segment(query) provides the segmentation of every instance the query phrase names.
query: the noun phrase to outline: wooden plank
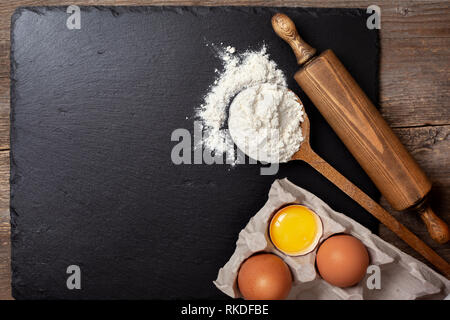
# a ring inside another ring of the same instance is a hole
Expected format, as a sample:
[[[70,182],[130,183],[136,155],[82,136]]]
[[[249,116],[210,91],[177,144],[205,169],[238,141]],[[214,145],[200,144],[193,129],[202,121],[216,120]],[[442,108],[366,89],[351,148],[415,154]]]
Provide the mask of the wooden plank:
[[[385,30],[385,36],[390,38],[423,37],[450,36],[448,20],[448,16],[450,12],[450,4],[444,0],[429,2],[424,1],[419,3],[413,0],[392,2],[388,0],[375,1],[382,10],[382,29]],[[164,1],[140,0],[136,1],[118,0],[104,0],[102,1],[95,1],[95,5],[244,5],[263,6],[322,7],[355,7],[366,8],[375,2],[371,1],[352,1],[310,0],[299,1],[293,0],[281,1],[247,0],[243,1],[237,0],[211,1],[173,1],[175,0]],[[0,39],[9,39],[9,18],[16,7],[21,6],[56,5],[68,5],[72,4],[83,5],[93,5],[92,1],[80,0],[59,1],[57,0],[37,1],[29,0],[17,0],[0,4]]]
[[[0,78],[5,78],[9,77],[9,72],[10,68],[9,61],[10,41],[6,39],[2,39],[4,40],[0,40]]]
[[[10,169],[9,164],[9,151],[0,151],[0,212],[9,211],[9,173]],[[0,216],[0,218],[4,218],[6,216]]]
[[[406,146],[433,182],[433,186],[430,196],[430,202],[435,212],[445,221],[450,225],[450,125],[445,126],[395,129],[400,139]],[[396,212],[392,210],[384,199],[382,199],[382,205],[416,234],[448,261],[450,258],[450,245],[440,245],[432,241],[418,215],[412,212],[402,213]],[[402,241],[392,232],[382,225],[380,225],[380,237],[396,246],[405,252],[425,263],[425,260]]]
[[[444,126],[429,126],[417,128],[403,128],[395,130],[400,139],[410,151],[420,165],[425,171],[434,184],[440,187],[450,186],[450,125]],[[446,207],[442,207],[441,210],[450,214],[450,197],[447,197]]]
[[[11,299],[11,284],[10,257],[10,234],[9,211],[9,151],[0,151],[0,299]]]
[[[410,39],[385,39],[382,43],[382,51],[380,69],[380,102],[382,114],[392,127],[421,126],[428,124],[437,125],[450,124],[450,38],[421,38],[414,41]]]
[[[409,1],[402,1],[395,4],[384,5],[380,5],[381,9],[381,29],[386,28],[384,35],[385,38],[400,38],[398,39],[425,37],[450,37],[450,27],[449,23],[450,5],[448,1],[439,2],[435,1],[431,2],[420,2],[411,0]]]
[[[9,89],[9,79],[5,78],[0,78],[0,151],[9,149],[9,126],[10,122],[9,118],[10,104],[9,100],[10,96]]]
[[[0,300],[12,299],[11,292],[11,279],[10,256],[10,230],[9,217],[4,219],[4,216],[9,215],[8,211],[0,211]]]

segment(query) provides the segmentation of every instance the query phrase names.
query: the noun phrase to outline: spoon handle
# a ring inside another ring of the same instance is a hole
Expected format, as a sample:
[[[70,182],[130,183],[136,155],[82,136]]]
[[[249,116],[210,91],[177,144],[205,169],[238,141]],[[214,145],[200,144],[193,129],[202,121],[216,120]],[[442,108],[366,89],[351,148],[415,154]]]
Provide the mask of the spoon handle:
[[[311,149],[306,147],[301,158],[325,177],[331,182],[370,213],[386,226],[437,268],[449,279],[450,277],[450,264],[447,262],[425,243],[397,220],[381,206],[341,174]]]

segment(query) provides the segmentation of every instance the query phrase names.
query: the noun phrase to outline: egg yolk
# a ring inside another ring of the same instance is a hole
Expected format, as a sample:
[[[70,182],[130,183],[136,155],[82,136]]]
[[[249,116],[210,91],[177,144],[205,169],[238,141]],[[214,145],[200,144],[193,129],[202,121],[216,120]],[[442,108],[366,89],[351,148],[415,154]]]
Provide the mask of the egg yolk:
[[[292,205],[284,208],[277,212],[271,221],[269,229],[270,238],[273,243],[278,249],[287,254],[294,255],[301,254],[314,243],[318,230],[317,219],[315,213],[303,206],[297,205]]]

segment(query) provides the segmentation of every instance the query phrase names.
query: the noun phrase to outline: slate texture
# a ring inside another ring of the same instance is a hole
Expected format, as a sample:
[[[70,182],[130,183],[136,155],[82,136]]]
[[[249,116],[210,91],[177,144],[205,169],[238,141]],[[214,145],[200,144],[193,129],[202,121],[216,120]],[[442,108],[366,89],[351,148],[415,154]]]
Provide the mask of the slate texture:
[[[81,30],[68,30],[66,7],[20,8],[12,17],[11,41],[11,176],[12,272],[13,296],[18,299],[160,298],[164,299],[207,298],[226,298],[212,283],[219,269],[233,252],[239,231],[266,201],[269,188],[274,179],[285,177],[316,194],[335,209],[376,231],[377,221],[305,163],[295,162],[282,165],[277,176],[260,176],[260,165],[173,165],[170,152],[177,142],[171,141],[171,133],[179,127],[193,132],[194,108],[198,106],[214,78],[214,69],[221,67],[209,43],[235,46],[237,50],[259,49],[264,42],[270,55],[289,78],[289,86],[303,101],[311,121],[311,142],[313,149],[374,198],[379,197],[376,189],[292,78],[298,68],[291,50],[271,29],[270,18],[276,12],[284,12],[294,20],[303,38],[320,51],[331,47],[374,102],[378,101],[378,32],[366,29],[366,12],[355,9],[329,9],[217,7],[81,7]],[[81,290],[67,290],[68,265],[78,265],[81,269]]]

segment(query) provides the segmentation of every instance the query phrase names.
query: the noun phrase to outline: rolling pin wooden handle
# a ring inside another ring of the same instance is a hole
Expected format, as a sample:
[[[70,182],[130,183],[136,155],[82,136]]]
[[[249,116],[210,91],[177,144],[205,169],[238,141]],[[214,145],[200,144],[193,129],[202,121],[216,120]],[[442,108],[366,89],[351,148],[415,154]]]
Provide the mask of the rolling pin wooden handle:
[[[397,220],[389,213],[360,189],[341,174],[318,155],[309,147],[305,146],[304,152],[297,159],[302,160],[308,163],[342,191],[364,208],[382,223],[397,235],[410,246],[419,253],[445,275],[446,279],[450,279],[450,264],[447,262],[425,243]]]
[[[297,59],[298,64],[301,65],[308,61],[316,53],[316,49],[313,48],[309,45],[300,37],[292,20],[284,14],[278,13],[272,17],[272,24],[273,28],[277,35],[287,42],[291,47]]]
[[[439,243],[443,244],[449,241],[449,229],[446,223],[437,216],[432,210],[428,204],[424,207],[418,209],[421,218],[425,224],[429,233],[434,240]]]

